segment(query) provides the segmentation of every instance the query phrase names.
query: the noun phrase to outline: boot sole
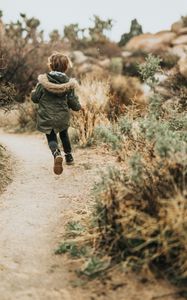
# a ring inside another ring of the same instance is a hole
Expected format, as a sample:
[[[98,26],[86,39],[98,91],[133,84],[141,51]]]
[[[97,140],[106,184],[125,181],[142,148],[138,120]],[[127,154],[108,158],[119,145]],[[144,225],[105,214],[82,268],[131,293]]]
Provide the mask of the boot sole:
[[[58,175],[62,174],[63,170],[63,165],[62,167],[63,160],[62,156],[57,156],[54,160],[54,172],[57,176]]]
[[[74,165],[74,161],[70,162],[66,162],[66,165]]]

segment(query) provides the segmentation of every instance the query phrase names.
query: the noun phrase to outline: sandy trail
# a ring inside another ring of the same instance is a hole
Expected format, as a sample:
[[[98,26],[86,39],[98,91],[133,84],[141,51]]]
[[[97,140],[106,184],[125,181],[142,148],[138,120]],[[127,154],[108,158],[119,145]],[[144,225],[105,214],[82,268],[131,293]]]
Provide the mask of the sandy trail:
[[[47,148],[46,141],[39,135],[24,135],[8,134],[0,132],[0,143],[6,146],[12,156],[14,173],[12,182],[1,196],[0,201],[0,300],[116,300],[140,300],[144,299],[149,300],[155,299],[154,296],[164,295],[164,299],[175,300],[176,296],[170,295],[176,291],[168,284],[164,282],[150,282],[144,285],[134,274],[123,277],[121,273],[115,273],[113,280],[104,287],[98,282],[88,285],[86,289],[77,288],[73,289],[70,283],[73,277],[69,270],[70,264],[65,258],[54,255],[54,249],[63,235],[63,224],[86,211],[91,201],[90,192],[94,182],[98,177],[98,171],[115,162],[111,156],[99,154],[94,150],[87,149],[77,150],[75,154],[76,164],[72,167],[65,166],[63,176],[55,176],[52,171],[53,160]],[[123,286],[117,290],[111,287],[115,284]]]
[[[58,267],[58,258],[53,254],[55,245],[54,241],[57,236],[59,219],[69,210],[74,210],[86,204],[95,175],[93,171],[91,172],[81,165],[81,161],[89,163],[89,158],[86,151],[76,152],[77,159],[80,163],[72,167],[66,167],[62,176],[57,176],[53,174],[52,169],[53,160],[45,142],[40,136],[30,135],[18,135],[1,133],[0,138],[0,142],[7,147],[13,157],[14,165],[14,176],[13,181],[1,197],[0,204],[0,300],[11,300],[15,299],[24,300],[31,299],[38,300],[75,299],[67,289],[68,281],[68,273],[64,267]],[[95,165],[96,171],[99,165]]]

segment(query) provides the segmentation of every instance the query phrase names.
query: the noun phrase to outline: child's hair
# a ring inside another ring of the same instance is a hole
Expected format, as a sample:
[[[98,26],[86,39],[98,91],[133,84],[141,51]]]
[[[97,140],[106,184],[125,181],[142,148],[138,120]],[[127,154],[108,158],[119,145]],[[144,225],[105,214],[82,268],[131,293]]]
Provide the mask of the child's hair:
[[[53,71],[66,72],[68,68],[71,68],[72,66],[72,64],[68,56],[64,55],[63,54],[58,52],[54,52],[48,59],[48,67]]]

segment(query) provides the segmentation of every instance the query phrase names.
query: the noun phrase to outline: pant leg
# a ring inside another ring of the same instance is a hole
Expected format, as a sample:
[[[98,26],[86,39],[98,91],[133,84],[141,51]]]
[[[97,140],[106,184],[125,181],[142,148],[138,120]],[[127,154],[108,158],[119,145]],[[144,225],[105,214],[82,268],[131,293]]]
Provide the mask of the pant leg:
[[[71,153],[72,150],[70,141],[68,133],[68,129],[64,129],[66,130],[61,131],[59,135],[60,135],[60,137],[63,147],[65,154],[70,153]]]
[[[52,155],[58,148],[57,136],[56,134],[53,129],[50,134],[46,134],[47,139],[49,147],[51,149]]]

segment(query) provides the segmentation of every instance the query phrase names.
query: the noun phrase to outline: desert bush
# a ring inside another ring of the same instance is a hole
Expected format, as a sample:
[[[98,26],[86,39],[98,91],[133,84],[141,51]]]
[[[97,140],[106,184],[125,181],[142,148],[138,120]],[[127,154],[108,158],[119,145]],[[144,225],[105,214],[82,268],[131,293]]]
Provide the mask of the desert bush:
[[[180,58],[176,55],[169,53],[165,52],[162,52],[158,53],[158,54],[161,59],[161,60],[160,64],[161,68],[167,69],[171,69],[176,66],[179,59]]]
[[[116,119],[116,117],[122,114],[126,111],[126,106],[130,105],[134,102],[141,102],[143,96],[143,92],[141,88],[140,81],[136,78],[134,78],[126,76],[119,75],[117,76],[113,76],[110,81],[110,96],[111,94],[107,107],[107,112],[110,119]]]
[[[108,40],[102,40],[104,41],[99,41],[95,43],[94,42],[94,46],[96,46],[99,51],[100,56],[105,57],[105,56],[110,58],[115,57],[119,57],[121,54],[121,50],[119,46],[115,43]]]
[[[15,23],[11,22],[10,24],[4,24],[4,33],[1,37],[1,53],[4,60],[5,66],[4,71],[2,74],[4,81],[13,83],[16,87],[18,92],[19,100],[23,100],[25,94],[27,94],[31,86],[31,83],[34,79],[35,81],[34,74],[36,78],[36,72],[35,67],[38,70],[37,64],[35,62],[35,58],[38,57],[39,35],[37,28],[39,24],[38,20],[33,18],[29,20],[25,15],[21,14],[21,20],[19,20]]]
[[[178,69],[175,69],[175,70],[168,78],[164,84],[164,86],[169,92],[172,98],[175,102],[177,104],[177,109],[182,111],[187,109],[187,80],[179,73]]]
[[[38,19],[33,18],[29,18],[24,14],[20,14],[20,19],[16,22],[11,22],[7,24],[3,23],[3,28],[2,33],[0,36],[0,41],[1,45],[0,50],[0,55],[3,59],[4,63],[4,66],[1,73],[1,77],[3,78],[4,82],[9,82],[13,84],[16,88],[18,97],[17,96],[17,101],[22,102],[24,101],[26,96],[28,96],[31,90],[36,83],[38,74],[46,71],[47,69],[46,62],[48,57],[54,49],[55,45],[53,41],[46,43],[43,40],[43,32],[38,29],[40,23]],[[61,49],[58,50],[63,50],[63,43],[61,43]]]
[[[123,70],[122,74],[128,76],[132,76],[139,77],[140,79],[139,69],[139,65],[145,62],[145,57],[146,59],[147,55],[145,52],[141,51],[137,51],[132,53],[131,54],[131,55],[124,58],[123,59]]]
[[[159,84],[158,83],[158,79],[155,76],[156,73],[161,71],[161,67],[160,65],[161,61],[160,57],[154,56],[151,54],[150,53],[146,59],[145,63],[141,64],[139,67],[139,72],[144,82],[146,83],[154,90],[155,85]]]
[[[103,124],[107,124],[108,122],[105,111],[105,107],[108,101],[109,97],[109,85],[108,80],[104,79],[101,80],[96,77],[92,75],[88,75],[82,78],[80,87],[78,91],[78,95],[81,100],[81,103],[84,108],[84,111],[72,114],[72,127],[78,130],[79,142],[81,146],[92,145],[94,138],[94,132],[96,127]]]
[[[15,102],[17,94],[15,89],[14,85],[9,83],[5,83],[1,81],[0,90],[0,109],[7,111],[11,109]]]
[[[32,131],[36,130],[37,109],[36,105],[35,105],[31,102],[30,98],[27,98],[25,102],[22,104],[18,106],[18,122],[16,130],[20,132]]]
[[[120,142],[121,142],[119,134],[117,134],[116,130],[111,126],[106,126],[102,125],[104,126],[98,126],[96,127],[94,132],[95,140],[99,142],[98,143],[99,145],[102,141],[105,144],[109,145],[112,149],[118,149],[120,146]]]
[[[112,127],[108,127],[109,132],[103,130],[104,134],[100,134],[101,140],[109,145],[115,152],[121,164],[115,169],[111,169],[106,173],[102,175],[102,180],[95,186],[95,193],[97,201],[96,210],[94,214],[97,218],[99,237],[96,244],[97,251],[101,250],[112,258],[114,264],[125,260],[124,267],[130,267],[136,271],[148,269],[168,277],[175,284],[186,284],[187,280],[186,230],[187,218],[186,204],[187,188],[187,123],[185,114],[175,108],[163,111],[163,102],[155,91],[155,86],[159,83],[155,78],[155,74],[160,68],[160,60],[150,56],[144,65],[139,68],[144,80],[153,88],[147,111],[144,117],[136,117],[136,114],[123,117]],[[118,139],[115,147],[113,147],[113,136]]]
[[[186,192],[186,165],[177,165],[167,161],[161,164],[160,162],[152,167],[142,162],[140,157],[136,155],[131,157],[129,168],[124,171],[116,172],[109,171],[109,174],[104,176],[104,181],[96,188],[103,191],[97,194],[98,200],[98,221],[101,237],[99,244],[110,255],[117,261],[124,260],[129,264],[133,264],[134,270],[144,266],[160,268],[169,276],[173,276],[173,279],[181,278],[186,279],[186,240],[185,236],[186,216],[185,194]]]
[[[110,66],[110,71],[117,74],[122,74],[123,65],[122,58],[120,57],[114,57],[111,59]]]

